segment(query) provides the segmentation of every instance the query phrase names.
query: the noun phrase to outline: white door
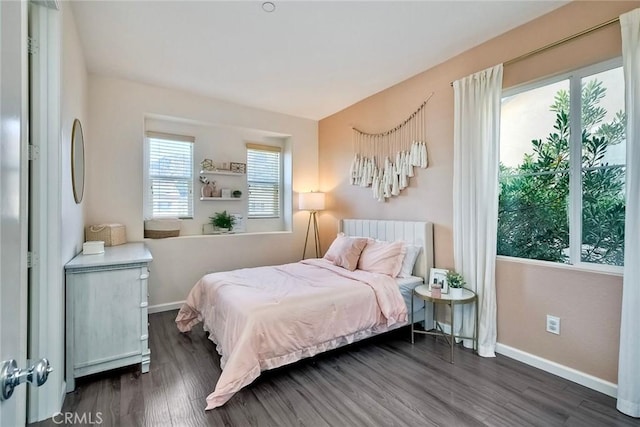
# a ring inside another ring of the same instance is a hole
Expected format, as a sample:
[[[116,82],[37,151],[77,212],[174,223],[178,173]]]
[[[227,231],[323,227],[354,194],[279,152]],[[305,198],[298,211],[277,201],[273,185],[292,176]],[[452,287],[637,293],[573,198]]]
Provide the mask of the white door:
[[[27,89],[27,48],[26,44],[27,3],[23,1],[0,1],[0,361],[15,359],[20,368],[26,367],[27,317],[27,268],[26,264],[27,214],[26,196],[27,192],[27,126]],[[0,398],[0,426],[15,426],[24,425],[26,418],[26,385],[16,387],[12,396],[5,400]]]

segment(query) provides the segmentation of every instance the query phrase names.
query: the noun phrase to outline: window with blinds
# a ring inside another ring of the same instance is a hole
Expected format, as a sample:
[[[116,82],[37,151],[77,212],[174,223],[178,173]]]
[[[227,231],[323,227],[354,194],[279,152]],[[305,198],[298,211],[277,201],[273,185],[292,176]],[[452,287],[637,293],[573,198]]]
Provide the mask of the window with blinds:
[[[171,135],[147,132],[147,184],[145,217],[154,217],[193,218],[193,152],[194,138],[176,135]]]
[[[247,144],[247,169],[248,199],[248,218],[279,218],[281,214],[281,188],[282,184],[281,173],[281,148],[273,146],[254,144]]]

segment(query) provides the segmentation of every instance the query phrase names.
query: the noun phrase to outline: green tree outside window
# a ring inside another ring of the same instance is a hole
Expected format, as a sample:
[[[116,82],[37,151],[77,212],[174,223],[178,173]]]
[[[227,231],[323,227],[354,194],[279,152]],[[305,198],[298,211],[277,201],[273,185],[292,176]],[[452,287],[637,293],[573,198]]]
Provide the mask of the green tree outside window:
[[[567,263],[569,259],[569,162],[570,144],[569,93],[565,90],[558,90],[550,109],[556,116],[554,130],[544,139],[531,140],[532,154],[525,154],[520,165],[511,168],[500,163],[500,184],[497,253],[501,255]],[[625,142],[625,113],[619,110],[610,121],[604,122],[607,112],[600,104],[605,97],[607,89],[596,78],[582,85],[581,101],[582,131],[582,231],[581,258],[583,262],[623,266],[625,205],[624,184],[625,174],[624,165],[609,165],[605,160],[605,155],[610,147]]]

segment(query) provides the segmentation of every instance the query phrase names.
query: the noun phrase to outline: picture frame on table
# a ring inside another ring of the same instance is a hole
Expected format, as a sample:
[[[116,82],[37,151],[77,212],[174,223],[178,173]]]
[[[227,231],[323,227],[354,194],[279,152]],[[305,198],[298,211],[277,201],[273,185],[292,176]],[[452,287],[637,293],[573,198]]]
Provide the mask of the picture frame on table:
[[[246,224],[245,219],[243,214],[237,213],[230,213],[231,216],[234,217],[235,221],[233,228],[233,231],[238,233],[245,232],[246,232]]]
[[[441,284],[441,293],[445,294],[449,292],[449,287],[447,281],[447,277],[448,270],[439,268],[431,268],[429,278],[429,290],[431,291],[432,284]]]
[[[246,172],[246,164],[244,163],[231,162],[230,164],[230,168],[231,172],[245,174]]]

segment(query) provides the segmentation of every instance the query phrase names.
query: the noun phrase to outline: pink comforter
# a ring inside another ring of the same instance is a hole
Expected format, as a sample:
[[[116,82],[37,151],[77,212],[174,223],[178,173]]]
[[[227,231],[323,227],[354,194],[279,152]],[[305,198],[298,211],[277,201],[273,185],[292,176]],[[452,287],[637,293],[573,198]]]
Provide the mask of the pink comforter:
[[[262,370],[272,369],[388,330],[406,323],[407,317],[406,307],[395,280],[387,276],[358,270],[351,272],[321,259],[313,259],[286,265],[245,269],[205,275],[191,290],[176,319],[179,331],[188,332],[193,326],[202,320],[221,357],[222,372],[215,389],[207,398],[207,410],[223,405],[239,390],[257,378]]]

